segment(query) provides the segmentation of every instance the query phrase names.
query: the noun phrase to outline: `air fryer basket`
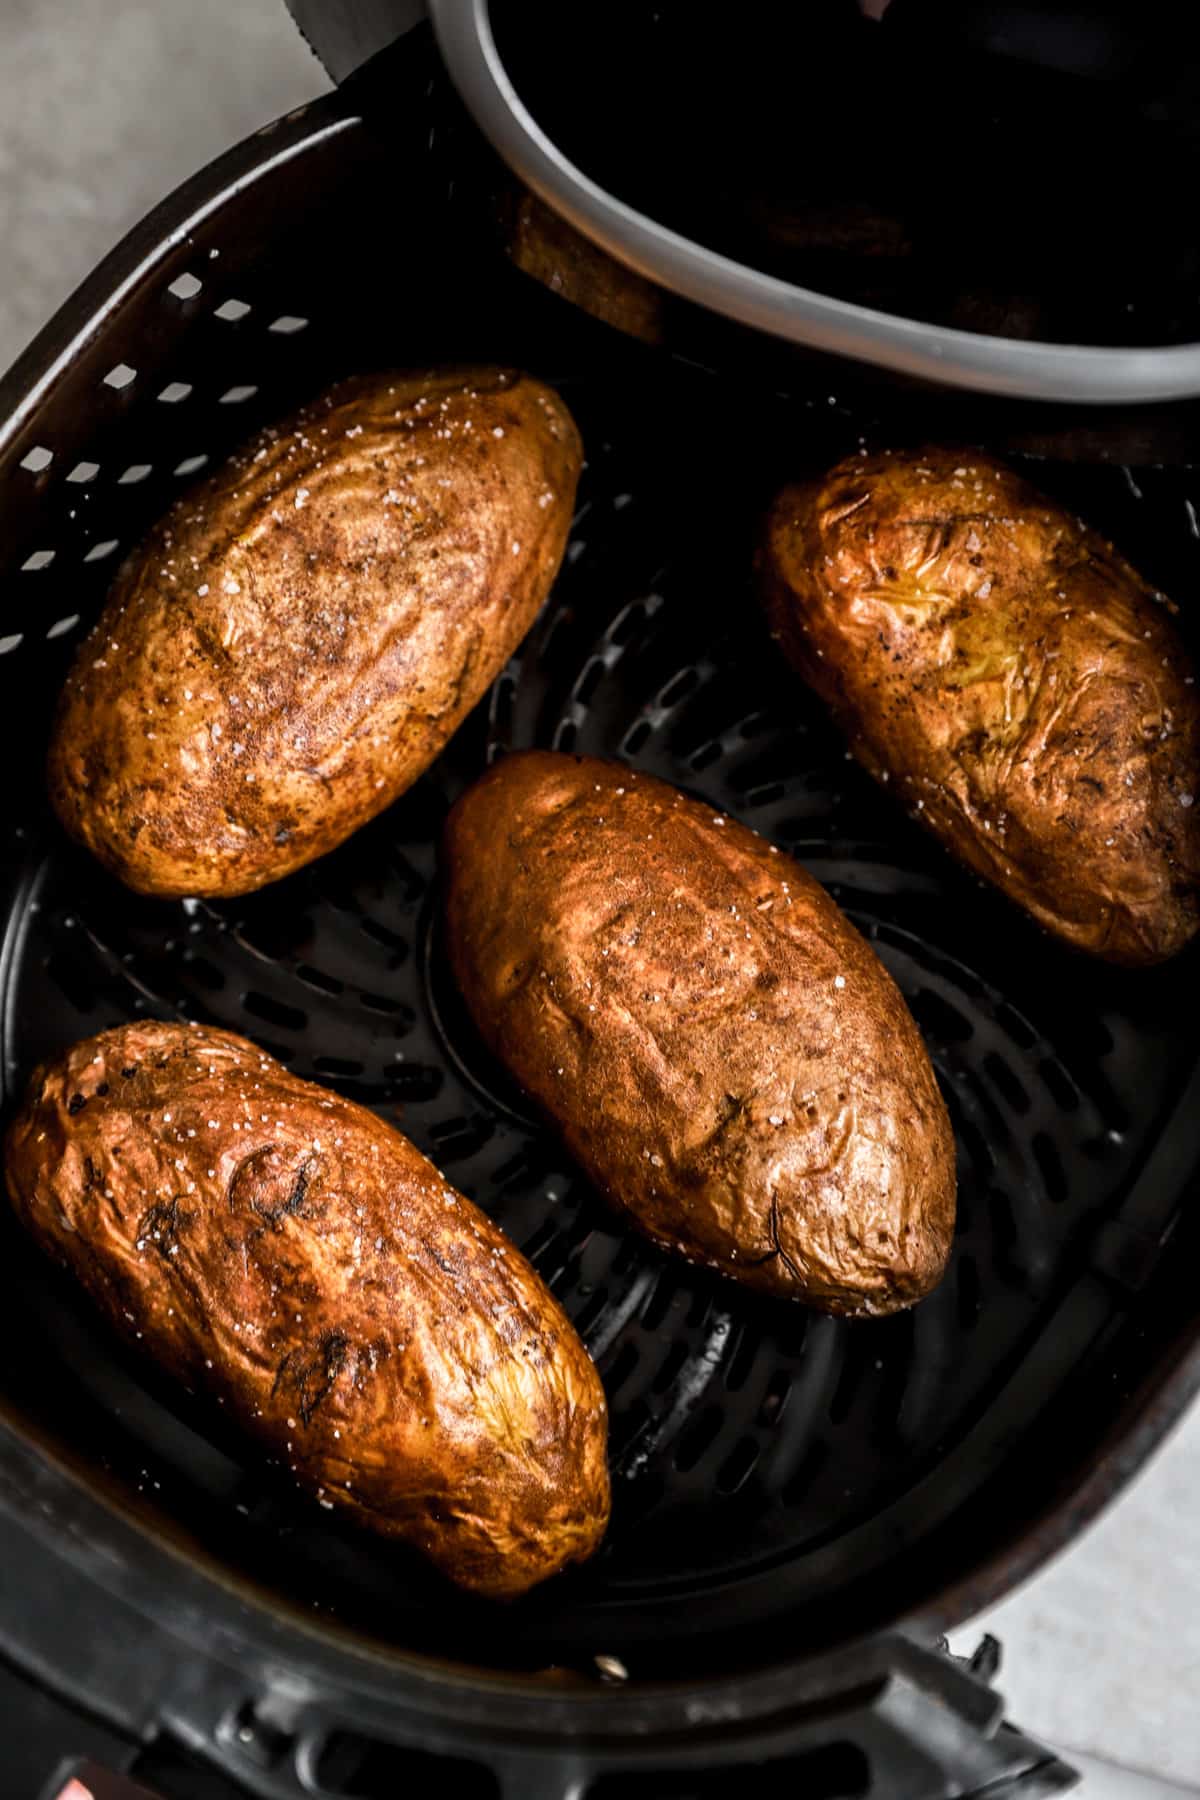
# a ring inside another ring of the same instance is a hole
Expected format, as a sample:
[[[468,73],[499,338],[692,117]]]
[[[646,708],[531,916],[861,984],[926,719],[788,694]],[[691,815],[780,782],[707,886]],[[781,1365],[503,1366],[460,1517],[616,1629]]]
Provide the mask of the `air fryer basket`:
[[[197,1017],[250,1034],[300,1073],[330,1083],[393,1119],[521,1244],[569,1310],[599,1363],[611,1400],[615,1511],[608,1543],[594,1563],[500,1613],[454,1597],[408,1559],[343,1529],[120,1350],[4,1214],[0,1365],[0,1505],[89,1575],[123,1606],[277,1682],[299,1703],[318,1690],[464,1740],[556,1732],[561,1740],[714,1731],[725,1740],[834,1683],[857,1654],[858,1685],[926,1680],[895,1628],[927,1640],[1003,1592],[1073,1533],[1135,1468],[1194,1391],[1200,1370],[1191,1296],[1200,1140],[1200,1035],[1193,956],[1148,975],[1108,970],[1061,951],[955,866],[862,775],[766,638],[748,587],[755,514],[778,477],[855,448],[860,424],[830,393],[784,397],[653,356],[539,291],[497,257],[475,215],[475,150],[420,34],[393,57],[382,125],[366,82],[267,129],[166,202],[96,274],[0,388],[0,722],[8,779],[2,833],[4,1098],[9,1107],[36,1058],[133,1014]],[[835,894],[893,971],[926,1035],[955,1123],[960,1155],[960,1227],[947,1280],[918,1310],[878,1323],[842,1322],[757,1298],[668,1260],[625,1231],[581,1182],[476,1041],[446,972],[436,918],[436,838],[448,804],[491,755],[532,743],[624,757],[732,812],[798,856]],[[528,641],[435,767],[391,811],[328,859],[262,894],[227,904],[138,900],[66,845],[46,812],[40,762],[54,693],[122,555],[185,483],[252,428],[347,369],[477,357],[521,362],[558,384],[581,423],[589,459],[561,581]],[[1104,527],[1151,576],[1186,601],[1200,573],[1200,482],[1179,472],[1043,465],[1036,478]],[[260,1792],[292,1792],[267,1754],[253,1765]],[[625,1665],[624,1693],[595,1683],[597,1655]],[[47,1630],[33,1615],[0,1628],[9,1646]],[[309,1742],[310,1792],[358,1792],[320,1781]]]

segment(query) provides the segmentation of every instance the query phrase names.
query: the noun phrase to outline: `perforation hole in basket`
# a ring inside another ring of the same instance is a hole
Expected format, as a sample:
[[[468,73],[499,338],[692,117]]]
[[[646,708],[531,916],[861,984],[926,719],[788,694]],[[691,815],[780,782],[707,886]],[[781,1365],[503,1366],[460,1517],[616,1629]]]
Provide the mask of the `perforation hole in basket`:
[[[279,1028],[298,1033],[307,1029],[308,1015],[299,1008],[287,1004],[264,994],[251,990],[242,995],[242,1004],[245,1010],[253,1016]]]
[[[22,459],[19,466],[28,472],[34,474],[40,474],[48,470],[53,461],[53,452],[44,446],[33,446]]]
[[[306,329],[309,324],[309,320],[301,316],[289,314],[280,314],[268,327],[269,331],[279,335],[288,336],[294,335]]]
[[[772,1375],[763,1396],[757,1416],[757,1423],[767,1427],[773,1427],[781,1421],[785,1413],[792,1386],[792,1375],[786,1370],[776,1370]]]
[[[988,1051],[983,1060],[983,1067],[999,1092],[1010,1107],[1016,1112],[1023,1115],[1029,1112],[1032,1103],[1029,1094],[1011,1065],[995,1051]]]
[[[84,485],[92,481],[100,471],[100,463],[84,459],[77,462],[67,474],[66,480],[72,484]]]
[[[1068,1196],[1069,1186],[1061,1158],[1056,1145],[1045,1132],[1036,1132],[1032,1139],[1032,1149],[1036,1163],[1042,1175],[1046,1194],[1053,1204],[1058,1205],[1064,1202]]]
[[[50,548],[32,552],[21,565],[21,572],[32,573],[39,572],[49,567],[55,560],[56,552]]]
[[[922,987],[908,997],[910,1009],[929,1039],[942,1045],[967,1043],[974,1034],[974,1027],[970,1019],[949,999],[930,988]]]
[[[1056,1104],[1066,1113],[1076,1113],[1081,1105],[1081,1097],[1078,1089],[1068,1073],[1055,1058],[1043,1058],[1037,1065],[1042,1079]]]
[[[256,384],[235,384],[221,394],[218,402],[223,405],[240,405],[254,397],[259,391]]]
[[[736,1494],[746,1483],[753,1472],[761,1454],[761,1447],[755,1438],[743,1437],[737,1441],[716,1472],[715,1485],[717,1492],[725,1497]]]
[[[671,1345],[652,1378],[650,1386],[653,1393],[660,1394],[669,1392],[680,1378],[691,1356],[691,1351],[687,1343],[679,1341]]]
[[[103,385],[119,392],[126,390],[136,381],[138,371],[130,365],[120,361],[108,371],[103,378]]]
[[[203,285],[202,279],[188,272],[184,272],[168,284],[168,292],[176,298],[182,301],[191,300],[201,292]]]
[[[443,1090],[445,1082],[444,1072],[439,1068],[416,1063],[405,1062],[385,1068],[382,1078],[394,1104],[423,1104],[435,1100]]]
[[[93,545],[84,556],[83,561],[89,564],[105,560],[111,556],[119,547],[119,539],[106,539]]]
[[[602,658],[596,657],[588,663],[576,684],[573,698],[580,706],[585,707],[589,704],[605,672],[605,664]]]
[[[186,400],[194,390],[192,384],[176,380],[167,383],[158,394],[157,398],[161,403],[169,405],[176,405]]]
[[[72,614],[56,620],[48,629],[46,635],[49,640],[56,639],[69,633],[80,621],[80,615]]]
[[[173,469],[173,474],[178,477],[187,477],[197,472],[205,466],[209,460],[208,455],[202,453],[189,456],[180,461]]]
[[[152,473],[153,465],[148,463],[136,463],[128,466],[118,478],[118,486],[130,486],[137,485],[146,480]]]
[[[223,322],[232,323],[238,322],[248,316],[252,309],[250,304],[239,299],[230,297],[214,309],[214,317]]]
[[[829,1418],[834,1425],[844,1424],[851,1415],[856,1401],[877,1359],[880,1347],[875,1340],[874,1334],[865,1333],[860,1330],[849,1337],[841,1363],[840,1374],[829,1405]]]
[[[760,1338],[758,1332],[749,1326],[744,1326],[739,1331],[736,1343],[725,1373],[725,1386],[728,1391],[736,1392],[744,1387],[752,1372],[760,1349]]]
[[[357,1059],[321,1054],[313,1058],[313,1069],[315,1074],[335,1082],[354,1081],[364,1073],[365,1065]]]
[[[678,1435],[672,1460],[675,1470],[683,1475],[690,1472],[701,1462],[716,1440],[725,1421],[723,1411],[715,1406],[708,1406]]]
[[[626,1339],[622,1344],[610,1364],[602,1368],[604,1384],[608,1395],[613,1399],[617,1397],[638,1368],[641,1360],[637,1346],[631,1339]]]
[[[440,1158],[447,1166],[475,1155],[490,1139],[493,1133],[491,1122],[477,1115],[473,1118],[456,1117],[436,1123],[430,1129],[430,1135]]]
[[[641,1316],[641,1323],[646,1330],[653,1330],[662,1325],[672,1308],[681,1299],[681,1286],[680,1279],[672,1268],[662,1268],[653,1289],[647,1297]]]
[[[678,706],[694,692],[702,678],[700,670],[694,667],[685,667],[666,686],[657,697],[657,707],[665,712]]]

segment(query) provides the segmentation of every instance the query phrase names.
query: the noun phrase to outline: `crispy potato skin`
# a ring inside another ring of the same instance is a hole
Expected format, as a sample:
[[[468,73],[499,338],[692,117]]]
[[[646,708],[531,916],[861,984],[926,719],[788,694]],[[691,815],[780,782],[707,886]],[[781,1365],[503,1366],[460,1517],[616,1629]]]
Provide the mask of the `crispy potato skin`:
[[[582,457],[578,433],[561,399],[527,375],[480,368],[349,380],[282,426],[268,430],[174,508],[121,570],[98,623],[81,648],[62,695],[49,755],[49,791],[62,823],[130,887],[156,895],[235,895],[257,889],[327,852],[396,799],[430,763],[511,655],[546,597],[563,554]]]
[[[459,800],[447,823],[444,855],[448,949],[457,980],[485,1040],[557,1126],[567,1146],[595,1184],[655,1242],[756,1288],[848,1315],[889,1313],[922,1298],[944,1273],[955,1217],[955,1140],[924,1046],[900,994],[866,942],[811,876],[752,832],[652,778],[595,759],[526,751],[501,760]]]
[[[514,1246],[405,1139],[363,1108],[299,1079],[240,1036],[192,1026],[140,1022],[102,1033],[38,1070],[6,1141],[6,1177],[14,1207],[36,1239],[70,1269],[112,1324],[171,1376],[223,1403],[227,1414],[324,1503],[375,1532],[411,1542],[453,1581],[484,1596],[516,1595],[596,1548],[609,1515],[605,1400],[595,1368],[553,1297]]]
[[[512,262],[526,274],[597,319],[647,343],[661,345],[665,336],[665,297],[661,289],[604,252],[526,188],[514,188],[502,204],[507,252]]]
[[[1165,603],[1106,542],[1005,467],[977,453],[936,449],[914,456],[850,457],[817,483],[784,489],[769,513],[758,563],[771,627],[789,658],[830,706],[862,764],[891,787],[942,842],[1064,941],[1118,964],[1151,965],[1181,950],[1200,924],[1200,797],[1200,710],[1190,662]]]

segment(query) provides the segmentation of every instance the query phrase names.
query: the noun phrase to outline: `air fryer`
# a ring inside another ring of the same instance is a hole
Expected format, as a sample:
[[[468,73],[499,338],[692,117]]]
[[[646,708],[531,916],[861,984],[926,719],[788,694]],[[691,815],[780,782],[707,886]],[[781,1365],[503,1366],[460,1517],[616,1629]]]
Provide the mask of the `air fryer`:
[[[343,1529],[113,1341],[4,1214],[6,1303],[0,1317],[0,1638],[11,1681],[57,1696],[86,1756],[163,1794],[374,1797],[440,1779],[467,1795],[700,1798],[740,1775],[753,1793],[889,1797],[1060,1791],[1070,1771],[1003,1719],[991,1646],[969,1667],[947,1655],[943,1635],[1032,1573],[1122,1487],[1196,1391],[1200,1358],[1191,1288],[1200,1148],[1200,1029],[1190,991],[1196,956],[1136,976],[1063,953],[892,810],[776,656],[749,596],[749,534],[777,473],[929,426],[924,404],[867,382],[805,385],[806,357],[685,309],[705,353],[636,343],[530,280],[502,253],[494,199],[511,176],[459,100],[426,25],[379,49],[365,7],[353,19],[368,59],[337,91],[247,140],[163,203],[100,267],[0,384],[0,730],[10,775],[3,836],[3,1098],[10,1109],[36,1059],[130,1016],[196,1017],[249,1034],[296,1071],[351,1094],[396,1123],[515,1238],[557,1293],[598,1362],[611,1402],[615,1514],[595,1562],[502,1610],[461,1598],[405,1557]],[[856,1324],[765,1300],[658,1255],[601,1206],[478,1043],[448,975],[436,917],[436,842],[448,805],[490,758],[531,743],[626,758],[744,819],[810,867],[873,942],[920,1022],[956,1126],[961,1212],[949,1274],[929,1301],[893,1319]],[[39,775],[51,704],[121,557],[172,498],[254,428],[347,370],[443,359],[521,362],[558,385],[579,421],[589,455],[564,569],[544,613],[485,701],[414,790],[332,856],[244,901],[138,900],[66,844],[49,815]],[[1133,466],[1076,455],[1037,462],[1036,482],[1100,525],[1165,590],[1185,594],[1197,576],[1200,483],[1187,464]]]

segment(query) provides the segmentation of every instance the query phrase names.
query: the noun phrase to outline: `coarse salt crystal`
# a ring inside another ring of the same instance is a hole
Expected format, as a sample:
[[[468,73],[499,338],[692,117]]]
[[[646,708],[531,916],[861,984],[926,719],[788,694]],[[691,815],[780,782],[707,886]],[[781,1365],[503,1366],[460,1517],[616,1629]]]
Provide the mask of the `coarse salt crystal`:
[[[845,977],[841,975],[837,975],[834,979],[834,986],[838,989],[844,989],[846,984]]]

